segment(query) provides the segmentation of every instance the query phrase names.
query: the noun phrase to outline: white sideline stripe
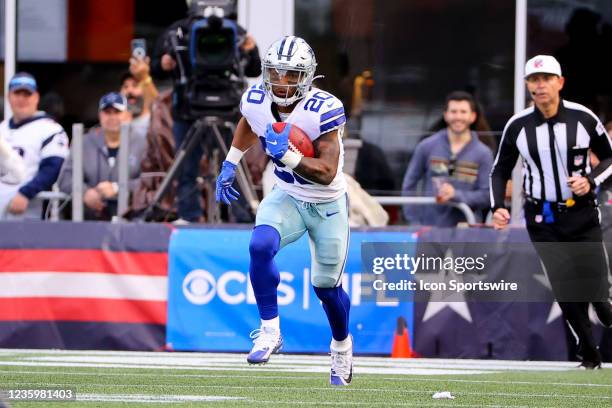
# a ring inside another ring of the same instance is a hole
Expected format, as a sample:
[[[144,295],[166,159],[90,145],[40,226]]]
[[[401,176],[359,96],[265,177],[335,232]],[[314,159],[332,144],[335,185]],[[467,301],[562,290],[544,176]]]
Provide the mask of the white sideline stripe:
[[[129,373],[123,372],[107,373],[79,371],[81,372],[71,371],[59,373],[56,371],[40,371],[42,370],[28,371],[4,370],[0,369],[0,373],[3,372],[13,374],[75,376],[90,376],[113,377],[117,376],[144,377],[154,377],[205,378],[234,379],[238,378],[243,379],[272,380],[276,381],[280,379],[321,381],[319,376],[305,376],[271,375],[259,376],[249,375],[237,375],[203,374],[143,373]],[[397,382],[441,382],[501,384],[524,385],[543,385],[556,386],[579,387],[597,387],[612,388],[612,384],[582,383],[552,382],[528,381],[509,381],[487,380],[451,379],[446,378],[440,379],[433,378],[395,377],[377,377],[381,380]]]
[[[467,360],[439,361],[434,359],[424,360],[397,359],[371,360],[365,357],[355,359],[356,371],[361,372],[370,368],[407,369],[438,369],[446,371],[455,370],[486,370],[505,371],[509,370],[542,371],[557,371],[575,367],[575,363],[553,364],[542,363],[537,365],[520,362],[520,364],[509,364],[503,361],[488,361],[484,364],[475,360]],[[95,356],[82,355],[78,356],[48,356],[26,357],[22,360],[54,362],[117,364],[149,365],[153,364],[179,366],[189,366],[198,368],[203,366],[210,367],[226,367],[234,365],[242,366],[246,363],[243,355],[233,355],[223,358],[212,355],[201,355],[197,357],[176,359],[170,354],[163,353],[153,358],[149,356],[105,356],[101,355]],[[290,366],[292,368],[305,368],[329,364],[329,358],[315,356],[305,359],[297,359],[287,356],[275,355],[270,364],[276,367]]]
[[[41,361],[40,365],[76,364],[74,366],[86,364],[103,367],[116,363],[116,367],[135,368],[155,368],[212,370],[223,367],[236,370],[244,369],[255,371],[255,367],[246,367],[244,354],[214,353],[174,353],[152,352],[129,352],[34,350],[0,349],[0,357],[11,357],[17,361],[16,365],[37,365],[36,361]],[[501,371],[516,370],[531,371],[562,370],[575,369],[576,362],[549,362],[485,360],[437,359],[395,359],[376,357],[356,357],[355,362],[358,371],[365,373],[372,368],[378,374],[395,370],[417,370],[437,369],[445,371],[452,370],[490,370]],[[271,363],[262,371],[285,370],[300,372],[320,372],[321,366],[329,367],[329,357],[306,355],[282,355],[275,355]],[[603,367],[612,367],[610,363]]]
[[[539,370],[554,369],[574,369],[578,363],[563,361],[533,361],[499,360],[455,359],[422,358],[406,359],[392,359],[388,357],[355,357],[360,366],[363,362],[378,362],[395,366],[407,365],[412,366],[437,366],[444,367],[455,366],[459,368],[474,366],[480,369],[498,368],[500,365],[503,370],[529,370],[536,366]],[[76,356],[141,357],[147,357],[149,363],[154,364],[154,360],[172,358],[173,364],[179,364],[183,361],[197,358],[200,363],[205,361],[219,359],[219,361],[244,363],[246,353],[179,352],[166,353],[162,352],[115,351],[83,350],[52,350],[30,349],[0,349],[0,357],[3,353],[12,354],[36,354],[42,356]],[[273,363],[284,362],[290,364],[329,364],[329,357],[320,355],[279,354],[273,356]],[[612,368],[612,364],[605,363],[601,366]]]
[[[191,366],[195,367],[206,366],[229,366],[242,365],[246,364],[243,356],[232,360],[215,358],[211,359],[200,358],[186,359],[182,361],[178,361],[169,356],[163,358],[151,359],[143,357],[114,357],[92,356],[66,356],[62,357],[48,356],[42,356],[40,357],[28,357],[21,359],[27,361],[66,362],[82,363],[119,364],[131,364],[135,365],[146,364]],[[399,363],[395,363],[391,360],[384,362],[372,362],[365,360],[355,358],[356,364],[361,368],[377,367],[382,368],[428,368],[449,369],[448,365],[438,363],[434,361],[426,363],[413,364],[405,362]],[[275,359],[270,364],[281,367],[288,366],[294,367],[297,366],[306,368],[309,367],[323,365],[328,365],[330,362],[329,358],[314,358],[308,361],[284,359]],[[476,369],[480,370],[486,367],[472,364],[458,365],[454,368],[465,370]],[[487,366],[486,369],[505,369],[503,363],[495,366]]]
[[[51,297],[74,298],[98,298],[155,301],[167,301],[167,276],[154,276],[111,274],[92,272],[79,273],[67,272],[42,272],[12,272],[0,273],[0,298],[15,297]]]
[[[453,402],[448,404],[442,403],[405,403],[383,402],[339,402],[307,401],[309,402],[299,401],[284,402],[276,401],[265,401],[257,400],[256,403],[278,405],[311,405],[322,406],[320,405],[329,406],[327,405],[335,406],[339,405],[362,406],[383,406],[418,407],[465,407],[474,408],[473,404],[466,405],[464,404],[457,404]],[[492,408],[536,408],[535,406],[515,405],[479,405],[479,407]]]
[[[516,398],[568,398],[591,399],[601,399],[605,400],[612,399],[612,396],[587,395],[579,394],[534,394],[498,392],[484,392],[456,391],[452,393],[458,396],[464,395],[487,396],[512,396]],[[254,385],[250,386],[214,385],[169,384],[164,383],[154,385],[147,385],[151,387],[176,388],[201,388],[205,389],[210,388],[232,390],[257,390],[262,389],[279,390],[279,386],[270,386]],[[357,393],[360,392],[378,393],[382,392],[386,393],[433,394],[438,390],[409,390],[393,388],[360,388],[346,387],[344,388],[338,388],[335,392]],[[87,383],[87,386],[98,387],[134,387],[134,384],[114,384],[110,385],[107,383]],[[286,389],[305,391],[303,390],[329,391],[331,387],[301,387],[287,386]],[[45,386],[58,387],[73,385],[69,383],[45,383]],[[19,384],[26,385],[36,385],[41,383],[35,382],[19,382]]]
[[[49,367],[78,367],[101,368],[155,369],[181,370],[219,371],[223,370],[230,371],[247,371],[310,373],[329,373],[329,365],[323,366],[299,367],[282,367],[274,366],[269,364],[268,367],[250,367],[245,363],[240,365],[230,366],[216,366],[212,367],[198,366],[145,365],[119,364],[83,363],[43,362],[20,362],[0,361],[0,366],[27,366],[36,367],[40,366]],[[421,369],[417,368],[412,369],[408,368],[365,368],[365,369],[354,370],[360,374],[376,374],[399,375],[438,375],[483,374],[494,373],[494,371],[462,370]]]
[[[0,349],[0,354],[33,354],[41,356],[74,356],[143,357],[147,357],[152,362],[156,359],[172,358],[177,365],[182,360],[195,358],[205,360],[237,361],[244,363],[247,352],[241,353],[189,352],[169,352],[129,351],[74,350],[16,349]],[[487,368],[502,365],[513,370],[523,367],[536,367],[575,368],[578,363],[563,361],[536,361],[502,360],[454,359],[422,358],[400,358],[378,357],[359,356],[355,358],[360,362],[372,362],[391,363],[395,365],[407,364],[414,365],[440,365],[446,367],[450,365],[463,367],[471,364],[481,368]],[[274,362],[285,361],[296,364],[300,362],[310,363],[315,362],[322,362],[326,364],[330,361],[328,355],[314,354],[276,354],[272,357]],[[607,366],[612,368],[612,364],[608,363]]]
[[[154,403],[171,403],[194,402],[206,402],[232,400],[243,400],[247,398],[241,397],[213,396],[176,395],[178,396],[166,395],[124,394],[77,394],[76,401],[120,402]]]

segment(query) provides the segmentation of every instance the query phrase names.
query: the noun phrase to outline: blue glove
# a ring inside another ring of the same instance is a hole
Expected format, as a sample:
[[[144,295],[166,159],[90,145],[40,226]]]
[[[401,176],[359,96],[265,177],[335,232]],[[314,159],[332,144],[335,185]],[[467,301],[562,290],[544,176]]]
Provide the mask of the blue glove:
[[[235,179],[235,175],[237,166],[231,162],[225,161],[222,164],[221,170],[216,182],[216,202],[222,201],[230,206],[232,200],[237,200],[240,194],[237,190],[232,187],[232,185]]]
[[[272,124],[268,124],[265,131],[264,135],[266,144],[266,153],[270,156],[276,159],[280,159],[287,152],[288,148],[288,139],[291,127],[291,124],[287,123],[284,129],[281,133],[276,133],[272,127]]]

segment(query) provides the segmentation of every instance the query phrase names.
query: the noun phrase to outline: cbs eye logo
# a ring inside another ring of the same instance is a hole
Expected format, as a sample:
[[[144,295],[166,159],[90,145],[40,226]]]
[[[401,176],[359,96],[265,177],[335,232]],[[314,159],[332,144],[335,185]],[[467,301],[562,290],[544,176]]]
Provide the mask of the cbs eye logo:
[[[196,269],[187,274],[182,284],[183,293],[187,300],[193,304],[198,305],[206,304],[212,300],[216,293],[216,283],[215,279],[211,273],[205,270],[200,269]]]

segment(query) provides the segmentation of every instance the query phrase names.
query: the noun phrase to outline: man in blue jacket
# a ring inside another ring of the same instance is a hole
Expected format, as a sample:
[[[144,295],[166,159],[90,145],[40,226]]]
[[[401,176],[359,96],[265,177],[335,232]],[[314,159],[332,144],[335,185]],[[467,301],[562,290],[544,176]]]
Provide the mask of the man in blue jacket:
[[[478,139],[477,133],[470,131],[470,126],[476,119],[476,103],[471,94],[456,90],[447,96],[444,117],[447,127],[420,142],[416,148],[403,180],[402,191],[404,196],[423,195],[436,196],[439,204],[451,202],[466,203],[473,211],[478,219],[489,206],[489,193],[488,176],[492,167],[493,159],[490,149]],[[447,205],[438,205],[426,206],[406,205],[403,209],[406,220],[415,225],[429,225],[441,227],[452,227],[465,219],[461,211]],[[422,179],[424,183],[421,193],[417,195],[417,186]]]

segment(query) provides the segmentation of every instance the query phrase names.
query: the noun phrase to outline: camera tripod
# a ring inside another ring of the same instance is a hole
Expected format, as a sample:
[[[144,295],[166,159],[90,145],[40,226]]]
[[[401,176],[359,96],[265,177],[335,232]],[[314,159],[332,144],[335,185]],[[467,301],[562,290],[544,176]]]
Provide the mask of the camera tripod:
[[[207,222],[220,222],[219,206],[215,204],[214,192],[215,188],[214,181],[218,175],[220,153],[224,158],[228,152],[227,144],[219,128],[229,129],[233,135],[235,128],[235,124],[219,116],[205,116],[195,121],[176,152],[175,159],[161,183],[152,201],[144,212],[144,221],[152,220],[156,209],[160,209],[159,204],[169,188],[189,153],[199,144],[205,143],[203,135],[214,134],[214,141],[207,141],[204,151],[211,159],[211,168],[215,169],[209,180],[208,191]],[[259,202],[256,195],[248,168],[244,161],[238,164],[236,178],[240,191],[243,195],[253,214],[255,214]],[[211,147],[214,143],[214,148]]]

